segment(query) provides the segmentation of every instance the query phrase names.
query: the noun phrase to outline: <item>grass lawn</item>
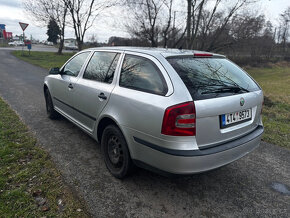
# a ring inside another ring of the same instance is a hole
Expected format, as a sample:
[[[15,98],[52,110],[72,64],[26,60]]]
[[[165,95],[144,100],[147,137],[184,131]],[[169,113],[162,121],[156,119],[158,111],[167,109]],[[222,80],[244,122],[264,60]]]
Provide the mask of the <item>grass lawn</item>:
[[[6,43],[0,43],[0,47],[11,47]]]
[[[265,128],[265,132],[263,140],[271,143],[290,148],[290,63],[284,62],[274,64],[268,64],[268,67],[250,68],[246,69],[249,74],[260,84],[263,90],[264,94],[263,121]]]
[[[12,54],[20,59],[30,63],[44,68],[49,69],[53,67],[60,67],[75,53],[64,53],[61,55],[57,55],[56,53],[50,52],[45,52],[31,51],[30,55],[30,57],[28,51],[24,51],[23,55],[22,56],[22,51],[13,51]]]
[[[247,72],[252,75],[255,80],[262,86],[265,96],[263,112],[263,119],[265,127],[265,133],[263,139],[264,140],[271,143],[290,148],[290,77],[290,63],[284,62],[286,63],[269,64],[265,67],[251,68],[246,68]],[[26,52],[25,56],[21,56],[21,51],[16,51],[12,53],[21,59],[33,64],[49,69],[51,67],[59,67],[73,54],[66,54],[59,56],[54,53],[44,52],[32,52],[30,57]]]
[[[0,188],[0,217],[54,217],[58,216],[65,217],[88,217],[81,203],[63,182],[60,173],[56,168],[47,153],[36,144],[36,140],[32,135],[24,124],[20,120],[16,113],[0,98]]]

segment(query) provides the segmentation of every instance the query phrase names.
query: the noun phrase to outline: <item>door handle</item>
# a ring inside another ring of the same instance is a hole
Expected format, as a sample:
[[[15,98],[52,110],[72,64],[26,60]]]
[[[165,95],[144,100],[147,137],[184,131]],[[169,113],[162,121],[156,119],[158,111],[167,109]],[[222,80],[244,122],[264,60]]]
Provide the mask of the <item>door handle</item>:
[[[106,100],[107,99],[107,95],[106,97],[104,93],[101,93],[97,96],[100,98]]]
[[[73,85],[70,83],[68,86],[68,88],[73,89]]]

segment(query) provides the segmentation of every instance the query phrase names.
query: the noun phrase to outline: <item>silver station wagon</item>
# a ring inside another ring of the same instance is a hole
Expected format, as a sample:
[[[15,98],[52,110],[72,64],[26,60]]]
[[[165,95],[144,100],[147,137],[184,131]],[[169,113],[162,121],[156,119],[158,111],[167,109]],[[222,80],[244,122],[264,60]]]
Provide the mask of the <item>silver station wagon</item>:
[[[122,178],[132,172],[137,166],[162,173],[179,174],[192,174],[211,170],[230,163],[244,156],[260,145],[263,128],[261,114],[263,99],[263,92],[257,83],[243,70],[222,55],[197,51],[172,49],[117,47],[100,48],[84,50],[76,54],[60,68],[52,68],[44,83],[44,93],[46,101],[47,115],[52,119],[56,118],[61,114],[87,133],[100,143],[105,163],[109,171],[117,178]]]

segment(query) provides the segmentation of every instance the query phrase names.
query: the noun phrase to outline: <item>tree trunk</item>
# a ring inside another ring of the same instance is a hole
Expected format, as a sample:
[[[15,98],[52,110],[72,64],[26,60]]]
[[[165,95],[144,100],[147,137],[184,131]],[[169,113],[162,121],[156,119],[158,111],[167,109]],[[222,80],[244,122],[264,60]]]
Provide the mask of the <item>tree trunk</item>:
[[[186,26],[187,30],[186,43],[186,48],[188,48],[189,50],[191,39],[191,17],[192,19],[191,14],[191,0],[187,0],[187,28]]]
[[[77,43],[79,51],[81,51],[83,46],[83,41],[79,38],[77,38]]]
[[[62,27],[61,29],[60,40],[60,44],[58,50],[58,54],[61,55],[62,53],[62,51],[64,47],[64,40],[65,32],[66,22],[67,10],[68,10],[66,6],[64,6],[64,11],[62,17],[62,23],[59,19],[59,23],[60,22]]]
[[[60,55],[62,54],[62,52],[64,45],[64,38],[61,38],[60,41],[60,43],[57,54]]]
[[[155,38],[155,33],[153,29],[151,32],[150,39],[151,43],[151,47],[157,47],[158,46],[158,42]]]
[[[167,43],[168,39],[167,36],[164,36],[164,43],[163,47],[166,48],[167,48]]]

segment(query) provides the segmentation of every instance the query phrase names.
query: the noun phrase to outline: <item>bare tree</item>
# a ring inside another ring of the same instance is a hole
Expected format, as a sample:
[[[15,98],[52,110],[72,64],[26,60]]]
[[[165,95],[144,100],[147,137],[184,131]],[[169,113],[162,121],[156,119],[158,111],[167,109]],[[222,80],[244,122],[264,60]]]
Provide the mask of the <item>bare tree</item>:
[[[159,18],[161,11],[162,6],[163,8],[163,1],[161,0],[138,0],[134,1],[128,0],[127,2],[127,6],[132,13],[133,13],[132,22],[125,25],[128,32],[135,37],[142,38],[149,41],[150,42],[152,47],[157,47],[158,43],[158,37],[161,31],[161,29],[159,25]]]
[[[282,41],[282,43],[284,51],[286,51],[286,46],[289,36],[289,31],[290,15],[290,7],[288,7],[280,16],[279,33],[279,37]]]
[[[187,34],[186,41],[186,46],[188,49],[192,49],[194,39],[196,38],[197,32],[199,28],[200,21],[205,4],[208,1],[206,0],[187,0],[187,21],[186,30]],[[219,1],[221,0],[216,0]]]
[[[216,43],[219,38],[220,37],[227,26],[230,20],[234,15],[237,11],[250,2],[249,0],[237,0],[235,4],[231,7],[228,8],[228,12],[224,17],[223,21],[220,26],[215,33],[211,42],[207,49],[207,50],[212,51],[210,50],[215,50],[217,46],[216,47]],[[216,0],[218,1],[220,0]]]
[[[173,31],[173,29],[170,29],[172,21],[172,14],[173,0],[167,0],[169,1],[164,1],[165,9],[166,7],[168,15],[167,22],[166,27],[165,25],[162,31],[163,43],[163,47],[166,48],[167,46],[168,40],[168,36],[171,31]]]
[[[186,46],[188,49],[192,49],[198,37],[203,40],[198,48],[205,49],[211,51],[216,49],[217,42],[222,35],[228,26],[228,23],[238,10],[252,2],[255,2],[255,0],[235,0],[231,2],[231,6],[224,7],[226,5],[221,6],[221,3],[226,2],[222,0],[217,0],[211,1],[213,6],[210,11],[208,8],[208,4],[210,1],[206,0],[187,0],[187,9],[186,42]],[[208,35],[212,36],[210,38],[211,41],[207,47],[205,48],[205,40],[209,40]]]
[[[172,27],[173,19],[173,13],[174,15],[173,6],[174,0],[137,0],[135,1],[131,0],[127,0],[126,5],[128,9],[132,14],[131,21],[126,23],[125,26],[128,32],[134,37],[142,39],[151,43],[151,47],[156,47],[160,45],[164,47],[168,47],[169,36],[173,37],[173,33],[178,31],[173,31],[174,27]]]
[[[85,35],[88,29],[92,27],[94,23],[99,16],[104,10],[109,8],[115,5],[115,1],[105,0],[63,0],[70,14],[73,29],[74,29],[75,34],[78,46],[78,49],[81,50],[83,45]]]
[[[46,24],[50,21],[48,20],[53,20],[56,22],[60,29],[59,40],[60,38],[60,44],[58,50],[58,54],[62,54],[63,47],[64,43],[64,38],[66,23],[67,12],[67,8],[64,3],[63,0],[53,0],[55,1],[47,0],[24,0],[23,3],[24,8],[27,13],[33,17],[33,19],[42,24]]]
[[[273,41],[272,34],[272,30],[270,26],[267,28],[265,19],[264,15],[260,15],[256,16],[250,14],[242,13],[244,14],[237,15],[233,18],[230,24],[232,28],[231,31],[231,35],[235,42],[234,48],[240,52],[240,55],[244,53],[250,54],[252,58],[263,55],[262,50],[270,44],[270,48]]]

